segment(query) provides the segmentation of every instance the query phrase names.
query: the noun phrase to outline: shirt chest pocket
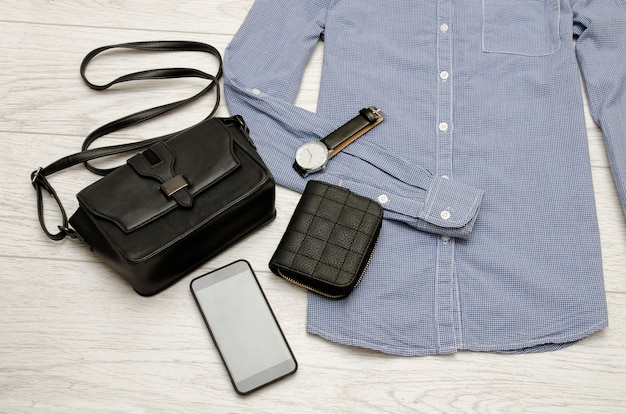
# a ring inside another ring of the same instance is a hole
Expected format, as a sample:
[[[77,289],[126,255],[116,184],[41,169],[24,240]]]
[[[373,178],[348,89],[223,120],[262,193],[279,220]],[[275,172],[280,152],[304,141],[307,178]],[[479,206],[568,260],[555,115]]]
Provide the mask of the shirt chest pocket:
[[[560,0],[483,0],[483,9],[482,46],[484,52],[516,54],[530,56],[544,56],[554,53],[560,49],[561,43],[559,33],[560,11]]]

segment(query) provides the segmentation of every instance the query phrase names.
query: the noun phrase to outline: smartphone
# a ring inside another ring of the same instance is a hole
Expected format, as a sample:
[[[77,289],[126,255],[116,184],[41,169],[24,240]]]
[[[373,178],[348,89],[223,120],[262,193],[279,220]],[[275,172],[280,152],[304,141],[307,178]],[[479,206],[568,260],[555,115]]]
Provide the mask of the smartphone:
[[[191,280],[190,288],[214,342],[224,363],[235,389],[240,394],[247,394],[297,371],[297,363],[271,308],[249,263],[244,260],[239,260],[221,268]]]

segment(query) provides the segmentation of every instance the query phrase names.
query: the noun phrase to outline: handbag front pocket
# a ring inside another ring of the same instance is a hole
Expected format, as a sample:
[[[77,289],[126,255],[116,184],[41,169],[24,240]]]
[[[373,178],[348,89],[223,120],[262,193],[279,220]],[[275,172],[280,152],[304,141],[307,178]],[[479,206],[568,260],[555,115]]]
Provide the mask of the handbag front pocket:
[[[530,0],[522,1],[500,0],[483,0],[482,48],[484,52],[515,54],[529,56],[543,56],[552,54],[560,49],[561,43],[559,32],[560,12],[560,0]]]

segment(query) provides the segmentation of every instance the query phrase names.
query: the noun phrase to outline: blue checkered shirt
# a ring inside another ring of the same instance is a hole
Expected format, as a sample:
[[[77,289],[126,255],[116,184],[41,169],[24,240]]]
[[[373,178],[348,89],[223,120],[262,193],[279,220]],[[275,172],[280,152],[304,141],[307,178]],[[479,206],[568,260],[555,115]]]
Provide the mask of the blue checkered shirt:
[[[325,171],[309,177],[343,186],[380,202],[386,212],[381,238],[363,281],[346,300],[332,300],[309,293],[307,331],[333,341],[400,355],[444,354],[462,350],[510,352],[534,352],[561,349],[608,325],[599,239],[579,72],[584,78],[592,115],[605,135],[609,158],[622,203],[626,205],[626,4],[625,0],[414,0],[257,0],[225,53],[226,97],[230,112],[244,116],[259,151],[280,184],[302,192],[306,182],[292,167],[295,151],[305,141],[321,139],[367,106],[375,105],[386,113],[385,121],[333,157]],[[323,62],[317,110],[313,112],[294,106],[306,64],[322,38]]]

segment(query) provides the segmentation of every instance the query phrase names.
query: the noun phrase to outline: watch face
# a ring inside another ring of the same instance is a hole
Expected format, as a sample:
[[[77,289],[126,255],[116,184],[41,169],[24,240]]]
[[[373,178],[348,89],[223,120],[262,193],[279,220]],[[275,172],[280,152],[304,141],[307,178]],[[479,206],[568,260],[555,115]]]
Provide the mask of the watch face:
[[[310,141],[302,145],[298,150],[297,149],[295,160],[300,167],[306,170],[316,170],[321,168],[327,163],[329,151],[325,144],[320,141]]]

